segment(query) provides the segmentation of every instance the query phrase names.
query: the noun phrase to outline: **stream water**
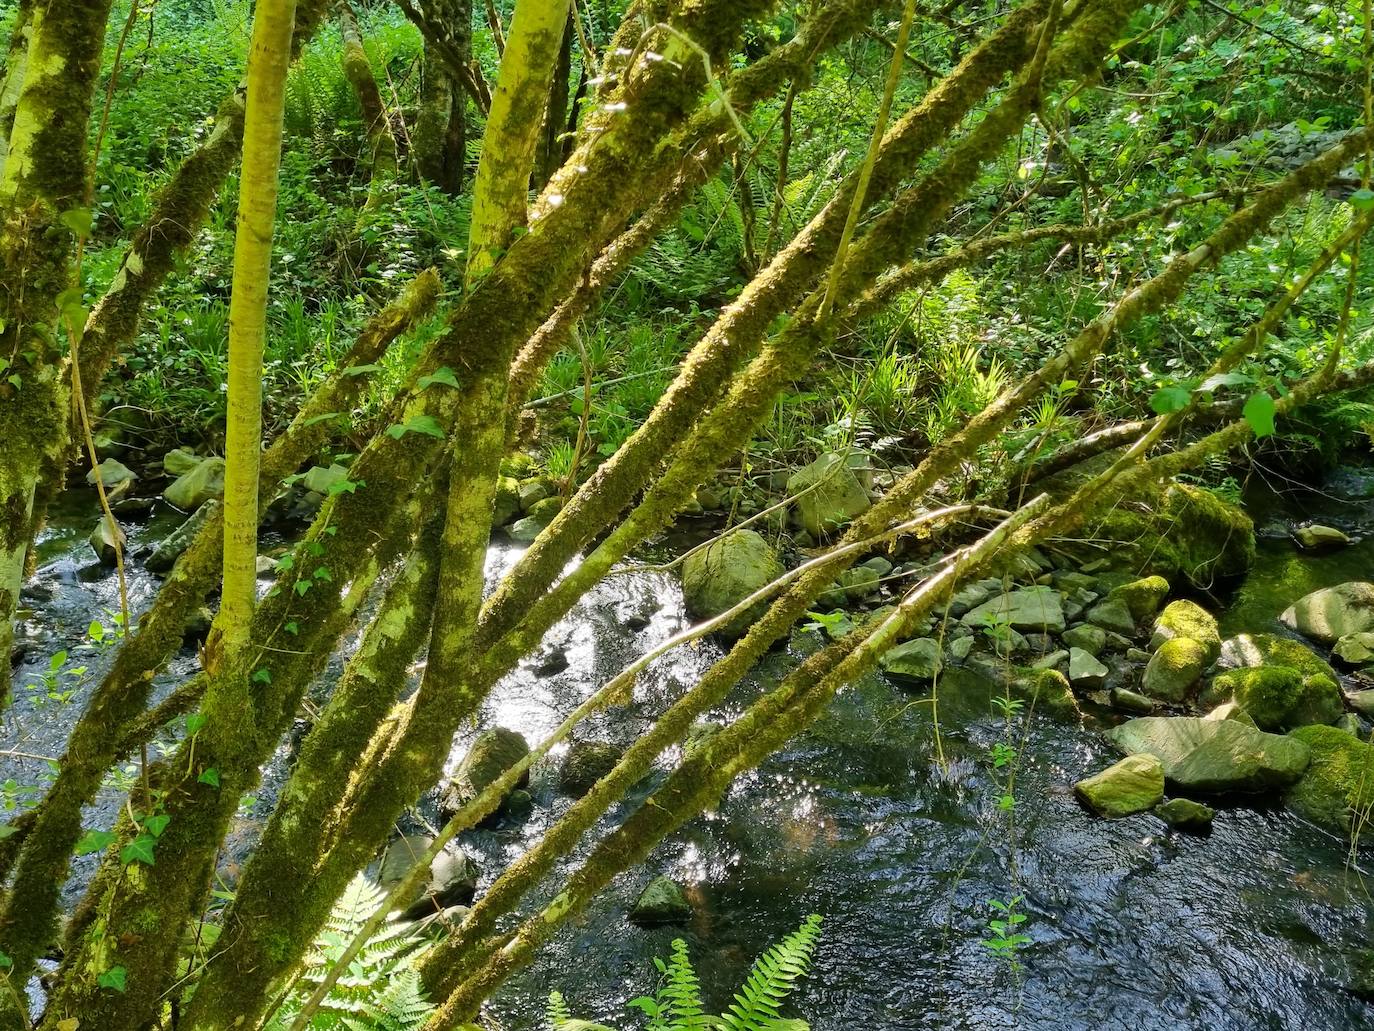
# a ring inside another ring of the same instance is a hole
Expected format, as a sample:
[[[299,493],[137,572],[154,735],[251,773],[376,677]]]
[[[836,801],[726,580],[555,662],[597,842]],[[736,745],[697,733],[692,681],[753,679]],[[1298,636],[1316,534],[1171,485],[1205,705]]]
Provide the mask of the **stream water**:
[[[709,1004],[719,1011],[757,953],[814,912],[824,916],[823,941],[812,974],[793,998],[816,1031],[958,1028],[1307,1029],[1374,1027],[1374,1007],[1347,991],[1355,952],[1370,945],[1374,901],[1347,846],[1278,809],[1222,808],[1209,836],[1173,834],[1151,815],[1106,822],[1089,816],[1073,798],[1072,783],[1117,759],[1091,718],[1081,727],[1033,714],[1014,734],[1021,755],[1013,825],[999,808],[987,750],[1007,733],[999,716],[959,707],[947,689],[937,734],[929,703],[876,675],[844,692],[822,724],[734,785],[716,812],[693,822],[654,852],[647,869],[626,875],[499,995],[493,1012],[508,1031],[539,1028],[549,989],[559,988],[578,1015],[628,1028],[640,1025],[623,1002],[653,989],[652,956],[665,955],[677,935],[687,939]],[[545,677],[537,654],[495,690],[479,724],[508,726],[537,742],[570,708],[637,654],[687,625],[680,592],[670,575],[640,571],[611,577],[550,634],[544,648],[566,652],[568,668]],[[67,646],[92,675],[65,704],[22,689],[5,723],[3,749],[54,756],[108,656],[76,649],[90,621],[117,604],[113,572],[94,564],[84,539],[95,519],[92,499],[73,494],[43,539],[41,571],[24,597],[38,627],[16,683],[40,675],[54,649]],[[1373,538],[1328,559],[1298,558],[1287,540],[1262,540],[1260,560],[1226,620],[1226,631],[1272,629],[1281,600],[1271,590],[1304,570],[1300,592],[1343,579],[1374,578]],[[581,733],[625,744],[720,652],[710,642],[673,652],[640,677],[632,706],[601,716]],[[555,789],[556,755],[533,771],[534,814],[464,836],[488,881],[568,806]],[[1374,477],[1349,472],[1324,494],[1273,502],[1256,514],[1257,524],[1293,518],[1317,502],[1327,521],[1353,529],[1374,521]],[[688,885],[696,916],[682,928],[640,929],[624,919],[640,888],[661,871]],[[991,900],[1023,896],[1030,942],[1013,965],[982,946]],[[265,770],[260,798],[245,807],[228,854],[228,875],[250,845],[288,766],[285,744]],[[721,720],[795,663],[805,637],[769,657],[716,718]],[[12,755],[0,759],[7,799],[23,805],[26,785],[42,785],[45,763]],[[170,512],[133,527],[134,546],[161,537],[175,522]],[[90,826],[109,826],[120,793],[113,782],[89,814]],[[157,579],[134,566],[129,583],[135,609],[147,603]],[[491,576],[507,569],[519,551],[501,544],[488,556]],[[195,665],[188,650],[158,683],[164,691]],[[73,902],[96,857],[76,861],[67,896]],[[633,805],[652,788],[652,777],[624,805]],[[456,742],[454,766],[470,739]]]

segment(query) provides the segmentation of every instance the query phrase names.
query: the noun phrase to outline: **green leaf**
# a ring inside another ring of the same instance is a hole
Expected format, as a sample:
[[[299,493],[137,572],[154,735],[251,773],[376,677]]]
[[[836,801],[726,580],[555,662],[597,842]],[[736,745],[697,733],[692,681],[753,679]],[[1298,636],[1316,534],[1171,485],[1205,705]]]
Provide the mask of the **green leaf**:
[[[1267,391],[1262,390],[1257,392],[1246,402],[1242,411],[1243,415],[1258,439],[1275,433],[1275,402]]]
[[[0,950],[0,968],[8,969],[12,968],[13,964],[12,958],[7,954]]]
[[[1367,188],[1362,188],[1352,193],[1349,199],[1352,206],[1357,210],[1368,210],[1374,207],[1374,190]]]
[[[302,597],[307,593],[312,585],[312,582],[308,580],[300,580],[293,586],[297,594]]]
[[[315,425],[338,417],[342,413],[336,412],[327,412],[310,418],[304,421],[303,428],[307,428]]]
[[[11,824],[0,824],[0,840],[3,840],[19,832],[19,828]]]
[[[348,367],[342,370],[342,374],[347,376],[354,377],[382,371],[382,366],[375,363]]]
[[[205,714],[197,712],[188,714],[186,718],[186,731],[188,736],[195,736],[206,724],[208,718]]]
[[[74,208],[63,212],[59,216],[59,221],[79,237],[89,236],[93,225],[93,215],[89,209],[81,208]]]
[[[431,436],[442,440],[445,436],[443,428],[434,417],[426,415],[417,415],[408,420],[405,424],[396,424],[389,427],[386,432],[391,438],[399,440],[408,433],[419,433]]]
[[[216,788],[220,788],[220,776],[216,767],[209,767],[198,776],[198,782]]]
[[[169,814],[162,813],[150,816],[145,820],[143,825],[146,831],[156,838],[160,837],[165,830],[171,819]]]
[[[116,836],[113,832],[91,829],[86,831],[76,844],[75,849],[75,855],[85,855],[102,851],[115,841]]]
[[[124,966],[113,966],[98,976],[97,981],[99,987],[112,989],[121,993],[126,992],[127,982],[127,972]]]
[[[269,670],[265,668],[260,668],[253,673],[251,679],[253,683],[265,684],[270,685],[272,681],[271,675]]]
[[[1201,383],[1197,389],[1200,391],[1211,392],[1223,387],[1249,385],[1255,381],[1253,377],[1242,373],[1232,372],[1215,374],[1209,377]]]
[[[289,621],[284,626],[284,630],[288,633],[294,636],[298,635],[299,631],[299,624],[295,621]]]
[[[1150,397],[1150,404],[1153,411],[1160,415],[1166,415],[1183,409],[1189,403],[1190,395],[1188,390],[1180,386],[1171,386],[1160,388]]]
[[[147,865],[155,865],[154,853],[156,838],[148,833],[141,833],[121,850],[120,860],[123,865],[128,866],[135,862],[141,862]]]
[[[459,384],[452,369],[447,366],[442,366],[430,375],[420,377],[417,384],[420,389],[425,389],[432,385],[439,384],[451,387],[458,388]]]

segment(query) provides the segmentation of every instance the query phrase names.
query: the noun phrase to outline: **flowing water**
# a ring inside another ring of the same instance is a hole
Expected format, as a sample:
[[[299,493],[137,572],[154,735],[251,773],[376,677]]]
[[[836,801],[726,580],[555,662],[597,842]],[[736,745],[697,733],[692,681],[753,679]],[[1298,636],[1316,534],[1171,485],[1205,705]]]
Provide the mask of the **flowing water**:
[[[722,1009],[754,956],[813,912],[824,916],[823,942],[813,971],[794,998],[816,1030],[951,1028],[1312,1029],[1374,1027],[1374,1007],[1347,991],[1356,952],[1370,945],[1374,903],[1349,848],[1278,809],[1223,807],[1207,837],[1171,833],[1151,815],[1106,822],[1086,815],[1072,796],[1073,782],[1116,761],[1092,717],[1081,727],[1032,714],[1009,732],[1020,752],[1014,821],[999,808],[988,748],[1009,733],[995,713],[959,706],[958,674],[943,685],[938,734],[928,700],[874,675],[843,693],[821,724],[733,786],[715,813],[693,821],[653,853],[647,869],[624,876],[498,997],[494,1013],[509,1031],[538,1028],[549,989],[561,989],[578,1015],[627,1028],[641,1026],[623,1003],[653,989],[652,956],[665,955],[677,935],[687,939],[710,1006]],[[611,577],[550,634],[544,649],[502,683],[481,715],[480,726],[507,725],[536,742],[569,710],[628,661],[686,625],[680,592],[671,575],[643,569]],[[95,518],[91,498],[76,494],[43,541],[43,567],[27,600],[40,626],[20,676],[40,673],[54,649],[80,643],[91,620],[117,603],[113,575],[92,565],[84,538]],[[672,652],[639,678],[632,705],[595,718],[580,734],[625,743],[720,654],[709,642]],[[556,755],[533,771],[534,814],[464,836],[489,880],[568,806],[555,788]],[[23,689],[5,727],[5,749],[54,756],[107,656],[72,650],[93,675],[68,704],[38,701]],[[1227,630],[1271,629],[1280,604],[1272,589],[1297,575],[1291,544],[1270,539],[1227,621]],[[624,919],[640,888],[661,871],[688,885],[696,916],[681,928],[640,929]],[[1031,942],[1012,964],[982,945],[993,901],[1021,896]],[[1352,578],[1374,578],[1373,542],[1318,560],[1301,558],[1305,589]],[[227,877],[251,843],[289,764],[285,744],[266,769],[259,800],[245,807],[227,861]],[[789,650],[775,652],[714,718],[721,721],[795,664],[808,639],[800,634]],[[1374,503],[1360,496],[1367,481],[1353,474],[1350,490],[1333,480],[1332,498],[1317,499],[1353,530],[1374,519]],[[12,799],[43,780],[44,763],[12,755],[1,759]],[[89,814],[90,826],[109,826],[120,793],[113,782]],[[130,587],[136,608],[147,602],[157,580],[134,567]],[[1275,503],[1256,520],[1293,519],[1310,498]],[[158,683],[163,692],[195,665],[188,650]],[[606,818],[607,827],[649,792],[661,769]],[[518,552],[501,544],[489,556],[492,576],[509,567]],[[166,533],[169,516],[134,529],[135,545]],[[78,859],[67,897],[73,901],[96,858]],[[569,665],[550,677],[536,673],[560,649]],[[460,758],[475,728],[457,741],[452,765]],[[527,901],[547,899],[553,882]]]

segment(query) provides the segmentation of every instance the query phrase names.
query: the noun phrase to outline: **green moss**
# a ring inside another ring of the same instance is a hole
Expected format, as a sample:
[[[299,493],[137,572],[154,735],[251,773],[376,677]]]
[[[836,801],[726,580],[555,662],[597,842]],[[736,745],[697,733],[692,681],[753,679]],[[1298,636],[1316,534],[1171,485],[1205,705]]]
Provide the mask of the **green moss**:
[[[1225,664],[1232,667],[1240,666],[1251,667],[1271,665],[1288,667],[1297,671],[1305,677],[1314,676],[1323,676],[1339,683],[1339,678],[1331,666],[1305,645],[1292,639],[1269,634],[1255,633],[1238,635],[1225,643],[1226,658]]]
[[[1062,673],[1054,669],[1043,669],[1021,668],[1012,683],[1012,694],[1039,708],[1061,717],[1079,716],[1078,706],[1067,679]]]
[[[1325,726],[1307,726],[1294,731],[1291,735],[1306,744],[1311,752],[1311,763],[1306,773],[1286,794],[1285,801],[1298,815],[1328,829],[1347,834],[1358,834],[1360,828],[1369,817],[1374,800],[1374,747],[1337,728]]]
[[[1183,638],[1197,641],[1207,649],[1209,663],[1215,660],[1220,651],[1221,639],[1216,619],[1202,607],[1191,601],[1179,600],[1170,603],[1159,616],[1155,623],[1150,645],[1151,649],[1158,649],[1165,641]]]
[[[1279,665],[1234,669],[1213,679],[1211,694],[1217,700],[1232,699],[1253,718],[1259,729],[1276,732],[1314,724],[1332,724],[1339,718],[1343,710],[1340,689],[1336,681],[1322,674],[1305,676],[1293,668]]]
[[[1099,520],[1088,522],[1094,536],[1120,545],[1117,560],[1126,567],[1139,572],[1157,574],[1171,580],[1183,579],[1198,589],[1210,589],[1218,583],[1242,577],[1255,560],[1254,524],[1241,510],[1206,490],[1174,483],[1155,495],[1131,502],[1121,502]]]
[[[1130,610],[1133,618],[1139,623],[1151,618],[1158,612],[1170,590],[1169,582],[1163,577],[1156,575],[1142,578],[1117,586],[1110,591],[1109,598],[1123,600]]]

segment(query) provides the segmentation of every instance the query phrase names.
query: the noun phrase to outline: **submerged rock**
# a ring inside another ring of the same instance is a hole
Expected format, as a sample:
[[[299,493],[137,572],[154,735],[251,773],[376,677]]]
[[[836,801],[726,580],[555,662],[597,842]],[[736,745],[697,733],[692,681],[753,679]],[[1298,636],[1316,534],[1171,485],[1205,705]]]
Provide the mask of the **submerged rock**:
[[[1305,676],[1288,667],[1274,665],[1238,669],[1219,674],[1213,681],[1211,691],[1213,697],[1231,699],[1249,714],[1260,729],[1278,732],[1312,724],[1333,724],[1343,712],[1341,691],[1336,681],[1322,674]]]
[[[828,452],[794,474],[787,481],[786,489],[789,495],[800,495],[794,503],[797,523],[817,539],[842,526],[869,507],[871,503],[868,495],[855,473],[842,456]]]
[[[1352,543],[1351,537],[1339,529],[1319,524],[1312,524],[1294,529],[1292,536],[1304,550],[1317,551],[1328,551],[1347,546]]]
[[[1171,827],[1175,829],[1193,832],[1203,832],[1211,827],[1216,811],[1208,806],[1187,798],[1174,798],[1157,806],[1154,813]]]
[[[707,618],[723,613],[784,573],[782,562],[767,541],[753,530],[733,530],[707,547],[689,555],[683,564],[683,590],[687,607],[694,617]],[[768,602],[761,601],[719,628],[718,632],[728,638],[740,637],[764,610]]]
[[[1060,595],[1050,587],[1038,586],[1014,590],[969,610],[961,619],[964,624],[972,627],[994,625],[1006,625],[1015,630],[1062,632],[1066,625]]]
[[[677,882],[666,876],[660,876],[649,883],[640,895],[629,915],[630,922],[646,927],[682,923],[692,916],[692,908],[681,886]]]
[[[1348,635],[1374,629],[1374,583],[1353,581],[1315,591],[1303,597],[1281,614],[1280,619],[1287,625],[1305,636],[1329,645]]]
[[[1144,694],[1166,701],[1181,702],[1199,681],[1208,664],[1207,649],[1203,644],[1191,638],[1180,637],[1165,641],[1152,655],[1142,675],[1141,687]]]
[[[163,497],[170,504],[184,511],[193,512],[207,501],[221,498],[224,492],[225,462],[223,458],[213,457],[204,459],[193,468],[180,476],[164,491]]]
[[[1199,642],[1205,646],[1208,652],[1208,663],[1215,662],[1222,644],[1216,619],[1202,607],[1189,600],[1178,600],[1168,604],[1155,621],[1149,647],[1150,651],[1156,650],[1166,641],[1177,638],[1188,638]]]
[[[1294,730],[1289,737],[1300,742],[1311,751],[1311,764],[1304,776],[1286,793],[1285,802],[1298,815],[1335,832],[1349,834],[1368,820],[1374,800],[1374,747],[1335,727],[1309,726]]]
[[[452,779],[441,792],[439,806],[444,815],[451,815],[528,755],[530,749],[523,735],[504,727],[493,727],[479,734],[464,757]],[[516,781],[515,786],[522,787],[528,783],[528,771]]]
[[[1099,815],[1107,817],[1120,817],[1152,809],[1162,800],[1164,788],[1164,770],[1158,758],[1148,754],[1140,754],[1126,757],[1107,769],[1075,784],[1075,793],[1081,801]]]
[[[1162,762],[1166,779],[1182,789],[1205,793],[1256,793],[1282,788],[1296,781],[1307,767],[1310,758],[1307,746],[1296,737],[1269,734],[1233,720],[1210,720],[1197,717],[1139,717],[1109,730],[1106,737],[1127,754],[1151,753]]]
[[[211,500],[203,504],[175,530],[159,543],[144,563],[147,569],[154,572],[165,572],[172,568],[176,560],[186,549],[204,524],[211,516],[219,502]]]
[[[891,676],[901,679],[917,681],[932,680],[942,669],[942,661],[939,642],[932,638],[920,638],[902,643],[888,650],[880,659],[880,665]]]

